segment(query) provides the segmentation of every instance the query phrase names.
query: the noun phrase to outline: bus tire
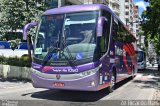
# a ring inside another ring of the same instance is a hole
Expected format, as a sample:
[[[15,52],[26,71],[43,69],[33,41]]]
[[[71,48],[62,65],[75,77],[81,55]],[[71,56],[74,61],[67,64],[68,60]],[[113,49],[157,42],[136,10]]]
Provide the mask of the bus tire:
[[[114,91],[116,83],[116,75],[117,77],[116,72],[116,68],[113,68],[112,74],[111,78],[110,85],[108,88],[108,90],[110,93]]]

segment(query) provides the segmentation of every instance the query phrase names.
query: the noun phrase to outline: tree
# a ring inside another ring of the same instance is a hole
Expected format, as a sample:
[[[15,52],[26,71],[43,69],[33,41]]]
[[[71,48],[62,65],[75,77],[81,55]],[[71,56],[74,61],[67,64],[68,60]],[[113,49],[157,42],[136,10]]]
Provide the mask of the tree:
[[[146,11],[143,12],[142,17],[143,19],[142,28],[146,37],[148,41],[152,41],[155,48],[157,54],[160,55],[160,42],[159,44],[160,38],[160,17],[159,19],[160,15],[160,0],[147,0],[147,3],[148,1],[150,5],[148,6]]]
[[[2,0],[0,2],[0,9],[2,17],[0,19],[0,29],[1,33],[11,32],[15,31],[15,33],[17,29],[23,29],[24,25],[32,21],[37,21],[40,15],[45,9],[47,5],[45,4],[45,0]],[[31,61],[30,44],[30,40],[31,36],[28,36],[27,40],[28,44],[28,53]]]
[[[45,5],[44,0],[4,0],[0,2],[0,8],[1,14],[0,23],[1,21],[0,26],[0,28],[1,32],[14,31],[16,31],[18,29],[22,29],[25,24],[32,21],[37,21],[40,15],[44,10],[45,9]]]

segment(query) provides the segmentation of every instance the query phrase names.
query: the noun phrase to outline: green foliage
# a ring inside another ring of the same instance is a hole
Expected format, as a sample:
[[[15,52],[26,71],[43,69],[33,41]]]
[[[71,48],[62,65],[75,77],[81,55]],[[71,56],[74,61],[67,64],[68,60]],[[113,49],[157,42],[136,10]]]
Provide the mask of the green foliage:
[[[8,57],[0,56],[0,64],[9,65],[15,66],[26,67],[31,67],[31,62],[30,64],[29,60],[28,56],[22,56],[21,58],[15,57]]]
[[[37,21],[40,15],[45,9],[45,5],[44,0],[4,0],[0,2],[0,8],[1,14],[0,23],[1,21],[0,26],[0,30],[2,34],[2,32],[13,31],[13,30],[16,31],[18,29],[22,29],[25,24],[32,21]]]
[[[10,48],[13,50],[15,50],[18,45],[17,44],[15,41],[11,41],[10,44]]]
[[[160,0],[150,0],[148,1],[150,5],[148,6],[146,11],[143,12],[142,17],[144,21],[143,20],[142,26],[144,33],[147,39],[147,40],[152,42],[156,50],[156,52],[159,56],[160,54],[160,42],[159,44],[160,38],[160,17],[159,19],[160,15]]]

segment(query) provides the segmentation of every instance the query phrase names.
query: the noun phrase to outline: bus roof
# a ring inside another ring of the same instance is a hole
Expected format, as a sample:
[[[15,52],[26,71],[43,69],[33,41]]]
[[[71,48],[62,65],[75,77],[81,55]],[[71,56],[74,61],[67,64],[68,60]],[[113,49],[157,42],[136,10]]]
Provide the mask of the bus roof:
[[[86,4],[84,5],[76,5],[66,6],[58,8],[50,9],[46,11],[45,11],[43,15],[57,14],[66,13],[77,12],[86,11],[90,11],[104,9],[106,10],[106,8],[109,12],[110,10],[106,5],[100,4]]]

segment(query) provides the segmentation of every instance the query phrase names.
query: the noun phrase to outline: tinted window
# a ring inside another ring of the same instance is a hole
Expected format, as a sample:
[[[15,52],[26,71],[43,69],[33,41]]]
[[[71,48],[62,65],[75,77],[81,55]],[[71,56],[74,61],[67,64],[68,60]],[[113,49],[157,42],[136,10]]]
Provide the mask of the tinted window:
[[[113,36],[113,40],[116,41],[122,42],[125,43],[131,43],[136,41],[136,40],[132,34],[128,31],[122,23],[118,21],[117,23],[114,18],[112,32]]]

